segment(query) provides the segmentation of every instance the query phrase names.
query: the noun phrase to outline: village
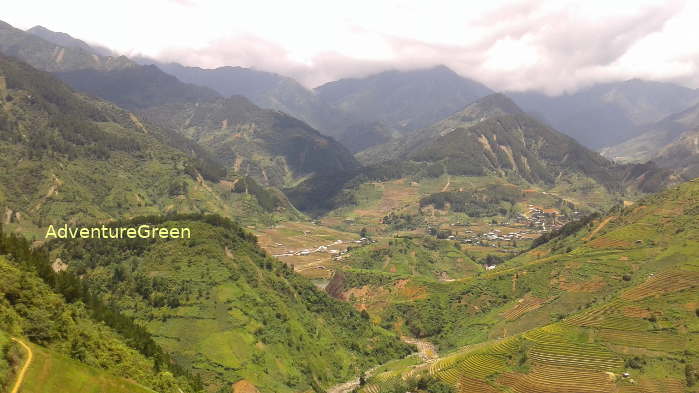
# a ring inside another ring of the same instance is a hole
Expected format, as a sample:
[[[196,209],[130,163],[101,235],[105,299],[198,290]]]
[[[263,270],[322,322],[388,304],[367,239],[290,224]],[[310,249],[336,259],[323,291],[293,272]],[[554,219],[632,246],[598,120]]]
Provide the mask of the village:
[[[457,241],[467,245],[490,247],[501,249],[516,249],[518,241],[530,241],[545,233],[557,230],[567,223],[580,218],[581,214],[578,210],[574,210],[568,215],[562,215],[557,209],[543,209],[529,204],[527,214],[518,213],[510,219],[499,223],[490,223],[487,230],[483,230],[483,226],[466,223],[451,223],[447,229],[435,229],[429,226],[426,232],[439,238]],[[462,230],[458,227],[468,228]]]

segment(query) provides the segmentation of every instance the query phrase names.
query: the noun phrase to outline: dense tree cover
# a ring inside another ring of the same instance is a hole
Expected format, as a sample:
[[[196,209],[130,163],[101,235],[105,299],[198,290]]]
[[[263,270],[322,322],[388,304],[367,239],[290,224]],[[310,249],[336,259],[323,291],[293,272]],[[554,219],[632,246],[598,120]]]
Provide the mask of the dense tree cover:
[[[15,334],[22,334],[33,342],[54,349],[82,362],[133,378],[148,385],[163,388],[177,384],[189,391],[200,391],[203,387],[200,379],[174,363],[169,354],[162,350],[144,327],[134,322],[133,318],[121,314],[114,306],[103,303],[78,276],[71,272],[55,272],[51,267],[46,248],[32,248],[29,241],[13,233],[5,233],[0,225],[0,255],[4,255],[9,261],[0,256],[0,267],[3,279],[0,283],[0,307],[3,317],[0,321],[0,329]],[[177,381],[162,371],[169,371],[178,377]]]
[[[248,176],[242,176],[235,184],[233,191],[239,193],[248,193],[254,196],[262,208],[269,212],[276,211],[276,210],[289,207],[287,202],[279,195],[276,194],[272,191],[261,186],[252,178]]]
[[[165,227],[174,226],[191,228],[192,239],[153,239],[63,240],[50,242],[51,252],[70,263],[71,269],[82,276],[87,286],[109,304],[115,304],[122,312],[133,316],[161,338],[179,332],[177,343],[167,339],[161,342],[169,352],[174,352],[187,362],[195,362],[204,374],[204,382],[215,387],[244,378],[256,381],[256,385],[266,391],[298,390],[316,383],[325,386],[343,380],[372,365],[410,353],[410,347],[382,329],[375,327],[348,304],[335,300],[319,290],[306,279],[295,274],[290,267],[270,257],[256,245],[256,238],[231,221],[214,215],[175,215],[158,217],[144,217],[108,224],[116,226],[137,226],[143,224]],[[222,358],[208,344],[209,340],[222,340],[219,345],[226,345],[230,333],[246,338],[235,345],[235,351]],[[204,335],[192,329],[207,320],[217,321]],[[194,358],[188,354],[195,350],[201,354]]]
[[[393,212],[391,212],[382,218],[382,224],[389,225],[392,230],[414,230],[427,224],[423,216],[419,215],[415,215],[406,213],[401,213],[397,214]]]

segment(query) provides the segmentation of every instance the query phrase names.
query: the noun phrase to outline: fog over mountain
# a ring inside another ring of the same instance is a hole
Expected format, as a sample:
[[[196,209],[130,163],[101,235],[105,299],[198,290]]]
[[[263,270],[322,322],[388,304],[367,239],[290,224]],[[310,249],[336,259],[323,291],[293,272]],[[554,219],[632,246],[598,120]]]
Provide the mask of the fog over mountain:
[[[341,4],[312,1],[288,3],[267,1],[244,4],[192,1],[154,1],[147,4],[133,0],[96,5],[80,0],[70,1],[71,7],[30,0],[4,11],[3,20],[24,29],[40,24],[54,31],[65,31],[88,42],[96,42],[127,55],[140,54],[163,61],[210,68],[222,66],[243,66],[290,76],[309,88],[346,77],[361,77],[390,69],[406,70],[444,65],[465,77],[477,80],[498,91],[538,90],[553,95],[598,83],[628,80],[634,78],[673,82],[693,88],[699,87],[697,69],[699,50],[687,37],[698,36],[695,22],[699,13],[699,3],[684,1],[622,1],[614,2],[531,1],[478,3],[441,0],[437,6],[416,1],[379,3],[363,1]],[[65,12],[73,6],[80,7],[81,13]],[[167,15],[167,18],[151,19],[154,14]],[[38,6],[44,11],[39,16],[35,13]],[[128,19],[128,30],[122,25]]]

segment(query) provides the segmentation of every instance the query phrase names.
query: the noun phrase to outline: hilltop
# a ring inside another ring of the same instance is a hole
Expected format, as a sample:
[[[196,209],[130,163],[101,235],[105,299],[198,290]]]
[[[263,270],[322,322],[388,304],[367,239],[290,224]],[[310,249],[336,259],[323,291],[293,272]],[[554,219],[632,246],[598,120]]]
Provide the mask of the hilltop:
[[[4,22],[0,21],[0,53],[18,58],[39,69],[51,72],[80,70],[88,68],[106,71],[133,67],[137,65],[124,56],[99,56],[82,47],[64,46],[46,40],[34,34],[15,28]]]

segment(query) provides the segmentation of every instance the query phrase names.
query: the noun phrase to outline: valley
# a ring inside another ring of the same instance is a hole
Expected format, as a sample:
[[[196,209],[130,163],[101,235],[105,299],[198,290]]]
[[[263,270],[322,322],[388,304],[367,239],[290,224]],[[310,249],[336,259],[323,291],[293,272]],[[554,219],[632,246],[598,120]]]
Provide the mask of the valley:
[[[642,80],[617,70],[613,77],[567,70],[529,78],[508,67],[480,80],[491,61],[476,65],[463,56],[440,63],[354,62],[339,52],[308,58],[247,36],[255,45],[218,41],[184,52],[162,46],[163,53],[116,50],[40,26],[22,29],[0,21],[0,393],[132,392],[197,393],[699,393],[699,150],[697,146],[699,90],[667,80]],[[407,53],[419,60],[424,41],[397,39],[378,52]],[[94,228],[121,236],[54,236],[55,228]],[[123,236],[130,229],[143,226],[188,236]],[[458,52],[458,47],[440,43],[425,53]],[[181,8],[182,16],[202,4],[153,5]],[[291,59],[299,62],[285,74],[276,70]],[[169,23],[167,18],[152,18],[153,26]],[[206,59],[209,69],[191,59]]]

